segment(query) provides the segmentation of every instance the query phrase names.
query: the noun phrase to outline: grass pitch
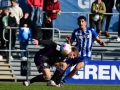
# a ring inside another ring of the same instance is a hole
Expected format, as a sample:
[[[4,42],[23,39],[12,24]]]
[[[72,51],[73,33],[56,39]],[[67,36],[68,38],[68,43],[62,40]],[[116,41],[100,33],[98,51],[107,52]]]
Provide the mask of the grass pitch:
[[[74,84],[64,84],[64,86],[60,87],[58,87],[46,86],[46,83],[34,83],[27,87],[23,86],[22,83],[23,82],[0,82],[0,90],[120,90],[120,85],[88,85]]]

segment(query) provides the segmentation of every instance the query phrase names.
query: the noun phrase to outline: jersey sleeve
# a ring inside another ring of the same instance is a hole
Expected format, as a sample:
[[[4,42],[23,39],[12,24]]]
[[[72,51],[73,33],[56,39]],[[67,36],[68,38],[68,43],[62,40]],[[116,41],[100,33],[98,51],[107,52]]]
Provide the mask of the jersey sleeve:
[[[75,31],[73,31],[71,37],[71,41],[75,41]]]
[[[73,60],[69,59],[68,58],[65,62],[68,64],[72,65],[73,64]]]
[[[92,36],[95,40],[98,36],[97,32],[94,30],[94,29],[90,30],[92,31]]]
[[[72,66],[78,63],[78,61],[79,63],[78,58],[73,58],[75,59],[67,59],[65,62],[71,66]]]

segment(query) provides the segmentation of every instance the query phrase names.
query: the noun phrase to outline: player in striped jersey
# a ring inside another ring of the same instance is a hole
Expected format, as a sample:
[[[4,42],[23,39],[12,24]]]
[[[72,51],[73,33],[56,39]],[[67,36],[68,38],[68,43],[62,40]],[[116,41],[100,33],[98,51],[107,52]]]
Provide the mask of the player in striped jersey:
[[[105,46],[105,42],[101,41],[98,35],[95,30],[89,27],[86,27],[87,24],[86,19],[84,16],[80,16],[79,18],[78,16],[78,22],[79,28],[75,29],[72,34],[71,37],[69,36],[66,37],[67,42],[71,45],[72,45],[72,44],[76,39],[76,45],[74,45],[78,48],[79,52],[79,57],[74,59],[69,59],[64,62],[63,62],[64,67],[68,67],[74,65],[76,65],[72,71],[66,76],[65,77],[63,80],[65,83],[69,77],[70,78],[78,72],[78,70],[79,70],[85,66],[91,59],[92,47],[92,45],[95,39],[100,45]],[[60,83],[59,80],[60,82],[60,78],[61,78],[63,73],[59,72],[59,70],[56,70],[56,71],[51,79],[52,82],[55,81],[56,83],[56,85]],[[59,78],[59,79],[57,78],[58,76]],[[48,82],[51,84],[52,84],[52,83]]]

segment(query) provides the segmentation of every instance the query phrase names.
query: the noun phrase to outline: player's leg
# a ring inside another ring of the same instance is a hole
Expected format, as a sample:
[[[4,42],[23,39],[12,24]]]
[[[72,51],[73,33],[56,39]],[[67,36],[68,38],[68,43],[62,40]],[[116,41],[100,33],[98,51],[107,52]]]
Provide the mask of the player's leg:
[[[47,85],[54,86],[58,86],[59,83],[60,85],[61,80],[64,75],[65,70],[67,69],[68,65],[66,62],[57,62],[59,63],[55,63],[56,69],[56,70],[51,78],[51,79],[48,83]]]
[[[61,68],[64,72],[60,74],[58,72],[60,71],[56,69],[55,73],[54,74],[51,79],[55,81],[54,82],[58,85],[60,85],[61,81],[61,79],[65,76],[64,73],[69,66],[73,64],[77,64],[74,62],[78,59],[77,58],[73,59],[68,59],[64,62],[60,62],[62,63],[58,64],[60,68],[61,66]],[[53,76],[56,75],[56,77]]]
[[[87,64],[89,63],[90,59],[90,57],[83,57],[79,59],[78,62],[72,71],[67,75],[65,77],[63,80],[63,82],[67,82],[67,80],[73,76],[81,69]]]
[[[35,82],[42,82],[47,80],[50,79],[51,75],[50,70],[50,65],[44,60],[45,59],[41,57],[40,59],[36,59],[35,57],[34,61],[36,65],[39,72],[40,74],[42,71],[42,74],[38,75],[35,77],[27,81],[24,81],[23,84],[25,86],[27,86]]]
[[[23,82],[24,86],[28,86],[33,83],[36,82],[41,82],[48,81],[49,80],[51,76],[50,69],[47,68],[42,71],[43,74],[38,75],[35,77],[34,77],[31,79],[27,81],[25,81]]]
[[[46,68],[42,70],[42,74],[39,75],[35,77],[30,80],[30,84],[36,82],[43,82],[49,80],[51,76],[50,69],[48,68]]]
[[[68,78],[70,78],[76,74],[80,69],[84,67],[84,65],[85,65],[83,61],[81,62],[79,62],[72,71],[68,74]]]

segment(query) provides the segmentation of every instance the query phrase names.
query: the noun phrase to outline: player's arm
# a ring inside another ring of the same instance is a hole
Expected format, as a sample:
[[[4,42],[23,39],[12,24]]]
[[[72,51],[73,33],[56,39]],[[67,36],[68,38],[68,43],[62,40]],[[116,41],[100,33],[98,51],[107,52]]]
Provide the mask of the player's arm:
[[[100,45],[105,46],[106,44],[106,43],[99,39],[101,38],[97,37],[96,40]]]
[[[73,41],[69,38],[72,38],[68,35],[67,34],[66,39],[67,43],[71,45],[72,45]]]
[[[49,46],[56,47],[58,45],[56,43],[51,40],[40,40],[32,39],[34,44],[36,45],[40,45]]]
[[[68,34],[66,37],[66,40],[68,44],[72,45],[73,41],[75,41],[75,35],[74,30],[71,36],[71,38]]]
[[[70,78],[76,74],[80,69],[84,67],[84,62],[79,62],[74,68],[68,75],[68,78]]]
[[[75,75],[80,69],[84,67],[84,62],[79,62],[70,73],[69,72],[67,76],[65,76],[65,79],[64,77],[63,82],[67,82],[67,80]]]
[[[105,46],[106,45],[104,41],[103,43],[102,39],[101,41],[97,33],[93,28],[92,31],[92,36],[100,45]]]

